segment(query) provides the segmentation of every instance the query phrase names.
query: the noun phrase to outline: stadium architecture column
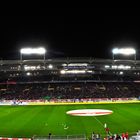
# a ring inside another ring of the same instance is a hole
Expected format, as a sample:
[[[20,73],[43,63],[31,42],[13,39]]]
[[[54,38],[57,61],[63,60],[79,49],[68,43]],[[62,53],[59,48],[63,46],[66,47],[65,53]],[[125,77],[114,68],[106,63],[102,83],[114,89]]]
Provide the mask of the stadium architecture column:
[[[126,55],[134,55],[134,59],[136,62],[136,50],[133,48],[114,48],[113,50],[112,48],[112,53],[113,59],[114,61],[115,55],[119,54]]]
[[[39,47],[37,48],[22,48],[20,51],[20,60],[23,60],[23,55],[33,55],[31,54],[43,55],[44,62],[45,60],[46,49],[43,47]]]

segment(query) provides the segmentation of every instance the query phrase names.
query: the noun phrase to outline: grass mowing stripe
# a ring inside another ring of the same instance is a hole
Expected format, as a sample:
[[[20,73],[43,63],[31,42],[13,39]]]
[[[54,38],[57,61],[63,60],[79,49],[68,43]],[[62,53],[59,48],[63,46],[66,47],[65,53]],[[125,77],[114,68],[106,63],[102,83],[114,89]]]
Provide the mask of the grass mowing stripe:
[[[41,133],[44,137],[44,135],[48,135],[48,129],[47,131],[48,127],[47,129],[48,125],[48,119],[52,113],[54,109],[55,108],[51,108],[49,107],[45,108],[41,106],[41,111],[37,112],[39,113],[35,115],[37,116],[34,117],[34,121],[30,122],[33,124],[30,126],[34,125],[35,127],[35,128],[34,131],[35,131],[33,135],[41,135]],[[35,130],[36,128],[38,131]],[[51,113],[46,113],[49,112]],[[38,107],[39,109],[39,106]]]

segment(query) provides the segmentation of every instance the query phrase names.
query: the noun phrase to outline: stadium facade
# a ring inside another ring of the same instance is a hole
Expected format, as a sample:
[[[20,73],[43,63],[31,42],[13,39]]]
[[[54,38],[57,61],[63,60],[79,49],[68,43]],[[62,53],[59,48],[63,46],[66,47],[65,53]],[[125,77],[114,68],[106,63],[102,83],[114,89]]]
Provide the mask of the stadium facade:
[[[91,81],[100,80],[139,80],[140,74],[140,61],[138,60],[118,60],[104,59],[84,58],[57,58],[59,59],[35,60],[1,60],[0,63],[0,78],[1,82],[6,81],[18,81],[22,82],[30,79],[30,81],[34,81],[38,80],[45,81],[58,81],[83,80],[93,80]]]

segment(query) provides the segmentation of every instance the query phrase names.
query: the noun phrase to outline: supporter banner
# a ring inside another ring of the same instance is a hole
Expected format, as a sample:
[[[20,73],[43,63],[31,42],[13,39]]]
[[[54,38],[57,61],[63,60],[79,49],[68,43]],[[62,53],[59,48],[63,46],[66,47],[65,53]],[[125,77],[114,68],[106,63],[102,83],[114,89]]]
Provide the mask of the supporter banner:
[[[89,98],[87,99],[52,99],[48,101],[49,100],[0,100],[0,105],[29,105],[31,103],[42,103],[40,104],[49,103],[90,103],[94,102],[92,103],[96,102],[94,103],[98,102],[100,103],[101,102],[122,102],[123,100],[123,102],[127,101],[125,102],[130,101],[138,101],[138,99],[136,98],[109,98],[111,99],[107,98]]]
[[[26,101],[19,100],[21,101],[17,100],[1,100],[0,103],[0,105],[28,105],[28,102]]]

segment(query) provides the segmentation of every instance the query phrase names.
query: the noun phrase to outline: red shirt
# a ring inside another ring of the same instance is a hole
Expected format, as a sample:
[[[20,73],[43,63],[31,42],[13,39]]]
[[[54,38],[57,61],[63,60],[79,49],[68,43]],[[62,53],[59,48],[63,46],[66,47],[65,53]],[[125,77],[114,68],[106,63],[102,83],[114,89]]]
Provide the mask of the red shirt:
[[[126,139],[128,139],[128,132],[126,132],[125,135]]]
[[[125,133],[122,133],[122,138],[125,138]]]
[[[108,132],[109,132],[109,128],[104,129]]]

